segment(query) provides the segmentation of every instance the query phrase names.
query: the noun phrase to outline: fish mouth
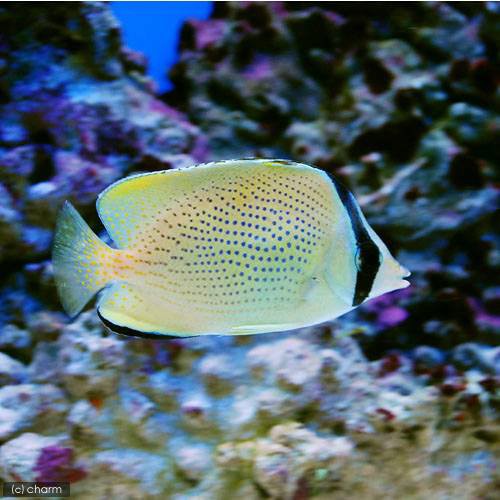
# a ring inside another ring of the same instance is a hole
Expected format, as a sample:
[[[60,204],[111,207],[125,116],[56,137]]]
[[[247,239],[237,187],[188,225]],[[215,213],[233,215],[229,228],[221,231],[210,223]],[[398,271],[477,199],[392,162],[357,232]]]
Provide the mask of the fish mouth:
[[[401,268],[401,274],[402,272],[401,278],[406,278],[410,276],[411,274],[411,272],[409,270],[402,266],[400,266]]]
[[[400,284],[400,288],[407,288],[409,285],[410,287],[410,282],[405,279],[411,275],[411,273],[408,269],[403,266],[400,266],[401,276]]]
[[[402,279],[400,283],[400,288],[408,288],[406,287],[410,286],[410,282],[408,280]]]

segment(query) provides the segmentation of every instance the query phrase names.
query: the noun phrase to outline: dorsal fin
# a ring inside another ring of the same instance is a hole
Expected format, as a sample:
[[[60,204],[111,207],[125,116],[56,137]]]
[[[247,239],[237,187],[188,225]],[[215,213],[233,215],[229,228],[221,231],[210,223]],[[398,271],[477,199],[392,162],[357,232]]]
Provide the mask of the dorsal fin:
[[[96,205],[99,216],[108,233],[118,248],[125,248],[131,246],[134,242],[145,222],[151,219],[153,213],[159,209],[159,200],[163,198],[162,194],[165,190],[165,186],[177,172],[173,171],[167,176],[167,171],[160,171],[155,173],[140,174],[123,179],[111,185],[99,195]]]
[[[97,201],[97,210],[102,222],[110,236],[118,248],[126,248],[132,246],[145,231],[145,224],[152,224],[187,194],[210,184],[223,185],[228,182],[232,174],[245,172],[252,176],[252,169],[259,168],[286,168],[305,169],[316,175],[323,173],[308,166],[283,160],[245,159],[243,160],[228,160],[202,164],[188,168],[160,171],[132,176],[114,183],[100,194]]]

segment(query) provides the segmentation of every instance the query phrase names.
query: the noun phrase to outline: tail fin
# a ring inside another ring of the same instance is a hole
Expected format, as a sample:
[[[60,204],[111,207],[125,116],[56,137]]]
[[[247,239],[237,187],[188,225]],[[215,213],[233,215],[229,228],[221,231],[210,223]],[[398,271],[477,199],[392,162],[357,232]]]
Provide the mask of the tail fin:
[[[107,284],[103,271],[103,256],[112,250],[99,239],[82,218],[70,202],[66,201],[58,216],[53,247],[52,259],[56,284],[61,303],[69,316],[76,316],[94,295]]]

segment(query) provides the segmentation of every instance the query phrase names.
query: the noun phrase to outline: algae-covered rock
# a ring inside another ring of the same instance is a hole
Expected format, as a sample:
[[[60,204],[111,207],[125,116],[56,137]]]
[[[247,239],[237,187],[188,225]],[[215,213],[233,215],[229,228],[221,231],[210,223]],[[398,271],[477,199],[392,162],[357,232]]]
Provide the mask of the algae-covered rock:
[[[2,416],[0,428],[0,442],[11,438],[20,431],[32,428],[39,428],[46,426],[54,431],[58,428],[62,428],[62,423],[68,408],[68,404],[62,390],[54,385],[23,384],[7,385],[0,389],[0,412]]]
[[[0,469],[3,479],[9,481],[69,482],[75,482],[81,480],[85,475],[84,469],[75,463],[72,448],[68,446],[69,442],[67,436],[61,435],[48,436],[32,433],[25,433],[0,446]]]
[[[112,496],[119,495],[120,491],[125,492],[124,487],[126,484],[130,489],[130,495],[134,498],[140,498],[139,495],[143,495],[142,498],[157,498],[164,489],[170,475],[163,458],[150,453],[137,450],[125,449],[118,449],[99,452],[94,458],[96,467],[100,468],[105,474],[108,485],[105,491]]]
[[[0,386],[11,384],[21,383],[26,380],[27,376],[27,371],[25,366],[20,362],[4,353],[0,352]]]
[[[78,397],[90,394],[111,394],[116,391],[119,378],[119,370],[125,364],[124,351],[124,344],[114,337],[103,337],[96,333],[88,331],[82,324],[76,323],[67,327],[59,339],[58,362],[58,374],[67,391],[71,394]]]

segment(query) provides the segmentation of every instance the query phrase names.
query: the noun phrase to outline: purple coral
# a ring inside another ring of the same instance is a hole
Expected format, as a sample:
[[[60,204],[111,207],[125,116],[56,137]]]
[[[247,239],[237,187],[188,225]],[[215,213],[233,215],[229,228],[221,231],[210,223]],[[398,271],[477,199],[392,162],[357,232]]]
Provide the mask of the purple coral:
[[[377,321],[382,325],[386,327],[392,327],[397,325],[403,322],[407,319],[409,315],[408,311],[401,307],[397,306],[392,306],[385,308],[378,314]]]
[[[53,446],[49,446],[42,449],[34,469],[37,473],[36,481],[47,482],[76,482],[86,477],[86,472],[81,468],[74,466],[74,458],[73,449],[68,447]]]
[[[376,298],[370,301],[366,305],[366,309],[375,316],[375,321],[384,328],[390,328],[398,325],[404,322],[409,317],[409,313],[405,308],[400,305],[404,300],[413,294],[410,289],[403,289]]]

